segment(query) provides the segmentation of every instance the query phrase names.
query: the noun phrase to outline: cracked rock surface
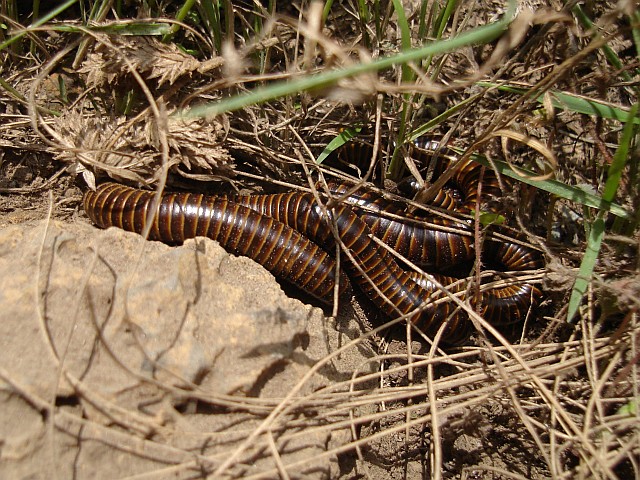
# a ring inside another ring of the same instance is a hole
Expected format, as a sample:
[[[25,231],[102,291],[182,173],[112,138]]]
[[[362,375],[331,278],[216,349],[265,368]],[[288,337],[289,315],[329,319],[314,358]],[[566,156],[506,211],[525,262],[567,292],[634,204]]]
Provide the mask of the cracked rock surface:
[[[180,479],[197,471],[214,472],[287,394],[305,395],[337,381],[348,380],[354,370],[362,369],[368,353],[361,348],[336,357],[302,382],[314,364],[358,335],[358,326],[325,318],[322,310],[287,297],[269,272],[248,259],[227,254],[216,242],[201,237],[174,248],[114,228],[102,231],[80,221],[70,224],[52,222],[12,225],[0,231],[0,342],[0,385],[0,424],[5,425],[0,435],[0,476],[4,478],[48,478],[53,471],[59,478],[114,477],[145,473],[171,474]],[[285,463],[300,463],[298,470],[308,478],[328,478],[337,475],[336,456],[321,454],[349,439],[348,431],[294,435],[300,426],[283,442],[274,441]],[[243,448],[227,470],[231,477],[274,469],[274,459],[259,435],[251,446]]]

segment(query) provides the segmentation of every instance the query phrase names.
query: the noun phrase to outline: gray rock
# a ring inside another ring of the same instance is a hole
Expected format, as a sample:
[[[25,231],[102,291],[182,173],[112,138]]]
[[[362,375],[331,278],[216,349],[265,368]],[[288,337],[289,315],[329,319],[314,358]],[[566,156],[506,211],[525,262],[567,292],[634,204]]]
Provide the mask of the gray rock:
[[[237,407],[229,411],[224,405],[242,405],[242,398],[261,397],[271,406],[294,389],[298,398],[369,367],[366,359],[371,352],[360,346],[332,359],[301,385],[301,378],[320,360],[359,334],[360,325],[352,320],[327,321],[320,309],[287,297],[269,272],[248,259],[229,255],[214,241],[198,238],[176,248],[143,240],[140,236],[115,229],[101,231],[81,222],[73,225],[43,222],[36,226],[14,225],[0,231],[0,370],[4,393],[0,405],[7,428],[1,429],[0,476],[46,478],[53,468],[60,478],[75,474],[80,478],[101,470],[107,478],[146,472],[177,463],[193,462],[195,451],[212,459],[206,467],[214,470],[261,421],[264,415]],[[314,461],[315,456],[350,439],[347,431],[322,431],[275,443],[284,464],[298,462],[297,472],[306,472],[311,479],[335,476],[337,465],[333,455]],[[273,459],[262,435],[229,471],[234,475],[273,469]],[[12,418],[23,418],[18,435]],[[338,332],[336,324],[351,336]],[[251,458],[251,468],[242,465]],[[194,471],[186,466],[181,474]]]

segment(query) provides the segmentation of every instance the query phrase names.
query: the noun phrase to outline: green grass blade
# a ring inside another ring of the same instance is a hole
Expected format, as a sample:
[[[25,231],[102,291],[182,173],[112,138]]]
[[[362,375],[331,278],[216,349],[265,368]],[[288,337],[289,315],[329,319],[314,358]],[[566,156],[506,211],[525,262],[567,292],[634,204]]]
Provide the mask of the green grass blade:
[[[94,21],[103,21],[106,17],[109,11],[112,6],[112,2],[108,0],[102,0],[93,4],[88,16],[88,19],[85,19],[84,23],[88,22],[85,20]]]
[[[634,124],[629,122],[625,125],[621,142],[608,169],[607,175],[607,179],[605,183],[602,196],[604,200],[610,202],[614,200],[622,176],[622,172],[626,165],[629,155],[629,151],[634,131]],[[630,117],[635,117],[637,113],[639,104],[637,102],[631,109],[629,113]]]
[[[180,22],[184,21],[187,16],[195,4],[195,0],[185,0],[176,15],[176,20]],[[181,28],[179,24],[175,24],[170,28],[170,33],[164,36],[162,40],[165,43],[170,41],[174,34],[178,32]]]
[[[448,0],[444,8],[439,16],[436,21],[435,26],[435,38],[440,39],[455,9],[457,2],[456,0]]]
[[[581,264],[577,278],[574,285],[568,305],[567,320],[572,323],[586,291],[592,275],[595,264],[596,264],[605,230],[605,224],[602,211],[600,212],[591,226],[584,255]]]
[[[596,100],[561,92],[551,92],[551,99],[554,107],[579,113],[600,116],[598,117],[613,119],[625,123],[631,120],[634,124],[640,124],[640,118],[635,115],[631,115],[627,110]],[[542,96],[537,100],[542,101]]]
[[[426,37],[427,33],[427,9],[430,3],[426,0],[422,0],[420,8],[419,17],[418,37],[421,41]]]
[[[636,55],[639,61],[640,59],[640,11],[637,9],[631,17],[632,31],[632,38],[634,39],[634,43],[636,50]]]
[[[362,127],[352,127],[346,129],[333,139],[327,145],[321,153],[316,160],[316,164],[321,164],[327,158],[335,151],[350,141],[354,137],[362,131]]]
[[[223,39],[222,32],[223,34],[220,12],[220,6],[218,2],[214,5],[213,0],[202,0],[200,4],[203,20],[205,22],[209,34],[213,40],[216,54],[220,55]]]
[[[401,45],[402,51],[407,51],[411,49],[411,30],[404,12],[404,8],[400,0],[393,0],[394,10],[396,13],[401,33]],[[412,96],[409,92],[402,95],[402,105],[401,116],[398,131],[398,138],[402,140],[409,129],[408,122],[411,115]],[[398,146],[394,151],[392,157],[389,167],[389,171],[391,178],[399,178],[403,165]],[[416,75],[412,68],[406,62],[402,66],[402,83],[409,83],[414,82]]]
[[[567,317],[568,321],[572,322],[587,290],[600,250],[605,230],[605,224],[604,217],[606,212],[601,209],[592,225],[588,236],[585,254],[582,260],[578,275],[572,291],[568,306]],[[612,163],[609,168],[607,180],[604,187],[603,196],[604,201],[611,202],[615,196],[621,177],[621,173],[626,163],[635,128],[633,122],[628,122],[625,126],[620,144],[614,156]],[[628,113],[634,117],[637,113],[639,104],[637,102]]]
[[[489,168],[495,166],[495,170],[501,174],[548,192],[560,197],[589,207],[596,208],[604,212],[609,212],[618,217],[628,220],[632,220],[635,218],[633,214],[619,205],[592,194],[578,187],[567,185],[555,179],[537,180],[533,179],[539,174],[520,167],[519,168],[521,175],[515,172],[509,164],[501,160],[495,159],[490,163],[484,156],[478,155],[471,155],[473,160]],[[455,151],[461,152],[459,149],[451,148]]]
[[[322,16],[322,20],[323,24],[325,23],[331,10],[331,8],[333,4],[333,0],[327,0],[325,3],[323,10]]]
[[[640,124],[640,118],[636,115],[630,115],[628,110],[598,100],[559,91],[549,91],[550,96],[553,106],[559,109],[616,120],[626,124],[631,118],[632,123]],[[486,87],[495,87],[502,91],[523,95],[529,92],[524,88],[506,85],[499,85],[487,82],[478,82],[478,85]],[[544,95],[537,96],[537,101],[542,104],[544,101]]]
[[[167,34],[170,30],[170,25],[165,23],[135,21],[130,23],[122,23],[106,25],[81,26],[58,24],[49,26],[51,30],[72,33],[82,33],[88,31],[100,32],[110,34],[138,36],[157,36]]]
[[[257,88],[246,94],[240,94],[218,102],[198,106],[183,114],[188,117],[209,117],[241,109],[250,105],[258,104],[284,96],[297,94],[300,92],[333,87],[339,80],[360,74],[387,69],[397,65],[420,60],[429,55],[450,52],[466,46],[482,43],[487,43],[499,37],[507,28],[513,17],[515,3],[510,1],[508,10],[503,18],[495,22],[460,34],[454,37],[390,56],[382,57],[369,63],[356,64],[348,68],[332,70],[314,75],[306,75],[294,80],[277,82],[265,87]]]
[[[398,26],[400,27],[401,37],[401,47],[403,50],[407,50],[411,49],[411,32],[410,27],[407,20],[401,0],[393,0],[394,10],[397,16]],[[404,69],[403,71],[403,79],[404,77]]]
[[[358,14],[361,26],[362,37],[363,41],[363,46],[368,49],[371,49],[371,41],[369,33],[367,29],[367,25],[369,21],[370,17],[369,8],[368,10],[367,0],[358,0]]]

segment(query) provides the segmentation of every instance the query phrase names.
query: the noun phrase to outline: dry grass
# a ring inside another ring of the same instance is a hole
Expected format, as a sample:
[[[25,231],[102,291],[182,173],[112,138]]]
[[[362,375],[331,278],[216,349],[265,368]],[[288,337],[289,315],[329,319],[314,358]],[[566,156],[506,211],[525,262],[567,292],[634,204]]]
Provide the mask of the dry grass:
[[[295,7],[273,16],[247,6],[235,9],[235,45],[221,41],[200,25],[176,31],[170,44],[153,37],[118,35],[118,26],[131,27],[127,21],[109,21],[103,31],[72,25],[71,33],[47,23],[1,51],[3,84],[0,134],[5,192],[31,191],[52,185],[44,179],[9,182],[6,176],[33,150],[50,154],[39,172],[58,171],[51,181],[70,174],[81,175],[90,186],[107,176],[128,183],[205,189],[214,180],[221,190],[233,188],[263,191],[314,186],[316,175],[344,178],[345,174],[313,161],[345,126],[363,126],[360,137],[381,152],[380,164],[372,164],[366,180],[384,191],[394,184],[380,177],[404,151],[393,147],[419,130],[445,139],[466,155],[481,154],[490,161],[502,159],[536,174],[551,174],[562,183],[601,194],[625,125],[612,119],[554,107],[554,91],[596,99],[614,109],[638,102],[637,12],[625,10],[626,3],[600,5],[590,16],[599,22],[597,38],[566,9],[558,11],[552,2],[524,11],[502,38],[380,71],[372,70],[215,116],[200,104],[260,90],[282,80],[301,81],[338,69],[358,68],[385,54],[401,51],[402,25],[389,2],[378,21],[363,18],[346,5],[335,5],[321,29],[320,8],[305,2],[298,18]],[[386,468],[398,476],[411,461],[422,466],[424,476],[435,478],[631,478],[640,476],[638,290],[638,219],[608,221],[597,264],[575,318],[567,318],[569,300],[596,211],[569,197],[558,197],[522,183],[504,197],[511,224],[527,233],[532,243],[545,252],[548,268],[529,277],[545,287],[546,301],[520,335],[503,336],[477,317],[475,344],[457,351],[444,351],[424,341],[415,349],[419,332],[407,330],[407,348],[393,342],[369,363],[378,366],[376,374],[353,373],[353,379],[298,396],[318,365],[282,399],[217,398],[200,391],[189,392],[189,398],[225,409],[243,411],[258,421],[233,448],[194,460],[160,440],[139,438],[161,429],[149,419],[134,419],[121,412],[125,432],[96,425],[44,402],[4,371],[0,375],[15,391],[50,414],[55,427],[64,431],[84,426],[86,435],[98,435],[122,449],[142,449],[153,458],[172,457],[172,465],[140,477],[158,478],[198,471],[214,477],[286,478],[305,464],[284,464],[279,457],[279,445],[317,433],[350,431],[351,441],[325,451],[326,458],[354,452],[359,476],[379,479]],[[459,5],[443,33],[444,38],[494,19],[500,8],[472,2]],[[615,200],[623,209],[638,212],[638,150],[630,151]],[[244,466],[256,456],[273,456],[274,470],[248,474]],[[421,45],[420,16],[417,9],[407,20],[413,46]],[[369,333],[339,350],[334,356],[373,340]],[[610,48],[622,62],[621,68],[606,61],[604,48]],[[525,93],[500,90],[506,85]],[[188,116],[196,108],[205,115]]]

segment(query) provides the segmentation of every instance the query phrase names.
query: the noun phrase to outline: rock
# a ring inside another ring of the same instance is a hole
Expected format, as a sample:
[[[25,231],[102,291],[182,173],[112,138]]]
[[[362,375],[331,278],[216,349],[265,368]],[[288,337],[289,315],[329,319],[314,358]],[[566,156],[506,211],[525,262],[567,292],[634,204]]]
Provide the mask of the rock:
[[[277,405],[278,399],[293,391],[300,397],[334,382],[350,379],[353,371],[371,368],[365,358],[373,353],[360,346],[332,359],[303,383],[299,382],[317,362],[359,334],[359,323],[327,321],[320,309],[287,297],[270,273],[247,258],[230,256],[216,242],[198,237],[177,248],[143,240],[140,236],[115,229],[102,231],[83,223],[69,225],[43,222],[36,226],[14,225],[0,231],[0,339],[0,371],[4,390],[20,394],[0,397],[0,409],[24,420],[20,436],[11,429],[1,430],[0,476],[36,475],[55,468],[59,476],[102,469],[110,477],[149,471],[164,463],[192,461],[194,450],[213,458],[231,451],[261,422],[262,416],[246,411],[229,412],[220,399],[240,405],[246,396],[272,399],[264,405]],[[350,439],[347,432],[320,432],[276,443],[283,463],[298,462],[297,471],[306,471],[310,478],[324,478],[337,468],[334,456],[312,461],[319,454]],[[245,452],[252,457],[252,472],[274,468],[270,450],[257,446]],[[225,431],[233,439],[222,443],[211,441]],[[52,438],[46,423],[52,420],[56,427]],[[349,333],[351,338],[336,330],[336,324]],[[232,433],[240,425],[244,434]],[[25,448],[43,444],[49,448]]]

